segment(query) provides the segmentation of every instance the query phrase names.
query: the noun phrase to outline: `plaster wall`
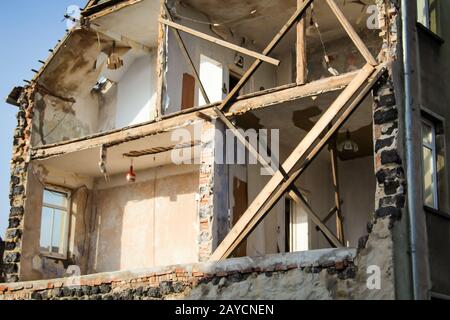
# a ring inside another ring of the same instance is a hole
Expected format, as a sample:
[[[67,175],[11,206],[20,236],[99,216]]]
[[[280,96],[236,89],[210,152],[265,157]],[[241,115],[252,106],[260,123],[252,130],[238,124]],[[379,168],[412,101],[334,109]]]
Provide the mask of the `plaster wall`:
[[[180,263],[190,263],[198,261],[197,246],[198,226],[196,193],[198,192],[199,175],[198,168],[194,166],[188,171],[181,171],[163,167],[145,172],[136,173],[143,178],[132,185],[116,183],[119,178],[113,179],[111,186],[100,183],[95,194],[94,220],[89,268],[89,273],[124,270]]]
[[[91,205],[90,188],[92,188],[93,181],[90,177],[85,177],[44,166],[34,163],[28,173],[28,191],[25,205],[26,211],[26,215],[24,221],[24,227],[22,245],[22,253],[20,269],[20,278],[26,281],[44,279],[50,279],[65,276],[69,265],[78,265],[82,274],[86,274],[87,268],[88,242],[89,218]],[[70,209],[69,234],[68,251],[67,260],[55,259],[41,253],[40,246],[41,218],[41,212],[44,186],[63,186],[68,189],[72,189]]]
[[[224,86],[227,90],[221,94],[223,99],[229,90],[229,76],[231,71],[241,76],[255,59],[244,55],[244,67],[240,68],[234,64],[235,56],[236,52],[211,43],[190,35],[181,32],[181,35],[197,70],[200,71],[200,56],[203,55],[213,59],[222,65],[222,81],[221,88]],[[193,74],[185,60],[173,33],[169,27],[168,42],[167,85],[167,104],[165,107],[165,115],[182,110],[181,109],[182,85],[183,73]],[[275,67],[264,63],[252,78],[253,78],[244,88],[242,93],[248,93],[258,91],[262,86],[266,89],[276,86],[275,71]],[[196,20],[204,21],[208,18],[188,7],[177,6],[178,13]],[[220,38],[220,36],[212,31],[208,26],[183,20],[182,24],[209,35]],[[225,33],[226,40],[238,45],[242,45],[242,38],[237,33],[233,36],[229,33]],[[197,83],[196,85],[194,105],[199,105],[202,99],[199,96],[199,88]],[[251,44],[247,42],[244,46],[252,50],[261,51],[261,48],[256,48]]]

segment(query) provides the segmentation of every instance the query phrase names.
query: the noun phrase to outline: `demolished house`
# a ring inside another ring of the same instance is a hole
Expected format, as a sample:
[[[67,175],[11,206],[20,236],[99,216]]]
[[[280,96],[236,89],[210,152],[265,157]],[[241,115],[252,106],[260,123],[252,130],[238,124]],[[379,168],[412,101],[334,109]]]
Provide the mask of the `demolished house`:
[[[51,51],[51,55],[27,86],[14,88],[7,101],[19,108],[11,171],[11,209],[5,245],[4,268],[7,284],[0,286],[0,299],[43,299],[68,297],[84,299],[204,298],[281,299],[426,299],[449,297],[450,231],[446,146],[448,110],[444,106],[448,94],[443,82],[429,87],[428,81],[449,77],[448,59],[438,50],[448,50],[448,31],[437,26],[450,12],[450,5],[443,1],[415,1],[275,0],[222,1],[188,0],[90,0],[75,27]],[[238,155],[245,143],[245,155]]]

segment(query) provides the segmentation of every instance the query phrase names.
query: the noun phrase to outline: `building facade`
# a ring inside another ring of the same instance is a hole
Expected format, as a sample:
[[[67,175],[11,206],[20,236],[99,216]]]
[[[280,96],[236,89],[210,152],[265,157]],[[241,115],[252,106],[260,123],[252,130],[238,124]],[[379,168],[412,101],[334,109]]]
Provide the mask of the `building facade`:
[[[244,299],[445,299],[450,296],[449,269],[450,216],[449,197],[447,102],[446,79],[450,78],[449,29],[445,27],[450,5],[440,0],[403,1],[381,0],[353,3],[332,0],[252,1],[157,0],[103,1],[89,1],[79,19],[67,17],[74,25],[27,86],[14,88],[7,100],[18,108],[11,172],[11,208],[3,262],[6,284],[0,286],[0,299],[159,299],[163,298],[218,299],[234,297]]]

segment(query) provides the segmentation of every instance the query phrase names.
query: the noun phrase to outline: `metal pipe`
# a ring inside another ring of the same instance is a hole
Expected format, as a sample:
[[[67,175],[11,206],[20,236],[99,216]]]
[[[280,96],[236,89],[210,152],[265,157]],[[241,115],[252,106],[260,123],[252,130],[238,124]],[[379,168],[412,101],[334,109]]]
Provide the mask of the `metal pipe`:
[[[413,103],[411,91],[411,78],[410,47],[411,39],[409,30],[410,22],[410,16],[408,13],[408,5],[412,3],[407,0],[401,0],[402,32],[403,63],[404,75],[404,99],[405,103],[404,107],[405,129],[405,149],[406,155],[407,177],[408,202],[409,230],[411,262],[413,294],[413,299],[419,300],[419,277],[417,263],[417,256],[416,247],[417,243],[416,218],[417,211],[415,201],[416,188],[415,181],[415,174],[416,170],[414,158],[413,114]]]

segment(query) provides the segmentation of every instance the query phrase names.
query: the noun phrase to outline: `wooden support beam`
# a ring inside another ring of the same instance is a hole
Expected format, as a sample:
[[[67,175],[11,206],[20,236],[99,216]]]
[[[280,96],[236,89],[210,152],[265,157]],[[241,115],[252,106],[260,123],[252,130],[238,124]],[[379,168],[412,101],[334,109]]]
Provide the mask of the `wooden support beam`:
[[[280,61],[276,59],[267,56],[231,43],[217,38],[195,30],[177,23],[164,19],[159,19],[159,22],[164,24],[173,28],[195,36],[207,41],[211,42],[237,52],[250,56],[254,58],[268,63],[277,66],[280,64]]]
[[[167,53],[166,41],[167,39],[167,27],[163,24],[159,22],[158,33],[158,40],[157,63],[156,69],[157,71],[157,82],[156,109],[156,113],[155,118],[159,118],[163,113],[166,91],[166,81],[165,77],[166,75]],[[160,0],[160,18],[165,18],[166,14],[165,5],[165,0]]]
[[[306,39],[305,18],[303,17],[297,24],[297,30],[296,53],[296,81],[297,85],[304,85],[307,81],[307,48]],[[297,0],[297,8],[300,8],[304,1],[305,0]]]
[[[338,19],[341,24],[362,55],[369,64],[375,67],[378,63],[362,40],[357,33],[351,24],[340,9],[334,0],[326,0],[328,4],[332,11]]]
[[[180,49],[197,82],[198,86],[199,84],[200,91],[206,103],[209,104],[211,103],[202,82],[201,82],[199,74],[189,54],[186,46],[178,30],[179,29],[172,29]],[[167,4],[164,3],[164,7],[167,16],[170,21],[173,22],[173,18],[170,13],[170,12],[167,7]]]
[[[309,151],[313,146],[314,142],[318,139],[331,123],[336,116],[341,113],[347,103],[368,80],[375,70],[372,66],[366,65],[350,84],[322,116],[313,128],[300,143],[281,168],[290,175],[289,181],[284,180],[284,177],[280,170],[276,173],[252,203],[242,217],[212,255],[211,260],[220,260],[228,257],[244,238],[246,238],[262,219],[279,200],[282,195],[286,192],[300,175],[302,170],[292,171],[299,161],[306,156],[306,163],[309,156],[313,157]],[[332,127],[335,133],[339,129],[343,122],[341,120],[344,115],[348,115],[345,120],[350,116],[344,112],[340,118]],[[357,106],[367,94],[370,89],[369,88],[363,97],[358,96],[360,99],[356,105]],[[326,143],[331,137],[326,135],[322,140],[327,137]],[[337,128],[335,124],[340,124]]]
[[[345,246],[344,228],[343,223],[341,201],[339,188],[338,169],[338,164],[336,142],[336,135],[331,139],[330,146],[330,153],[331,161],[332,175],[334,191],[334,197],[336,209],[336,224],[337,236],[341,243]]]
[[[265,49],[263,52],[263,55],[269,55],[274,49],[277,45],[284,37],[292,27],[304,14],[313,1],[314,0],[306,0],[296,11],[292,16],[275,36]],[[218,108],[220,110],[227,108],[232,100],[237,96],[239,92],[259,67],[263,61],[257,59],[250,67],[245,73],[240,80],[233,89],[229,93]]]
[[[323,220],[322,218],[322,223],[327,223],[331,218],[337,211],[337,209],[335,206],[334,208],[330,210],[326,217]],[[316,230],[319,231],[320,231],[320,228],[316,226]]]

